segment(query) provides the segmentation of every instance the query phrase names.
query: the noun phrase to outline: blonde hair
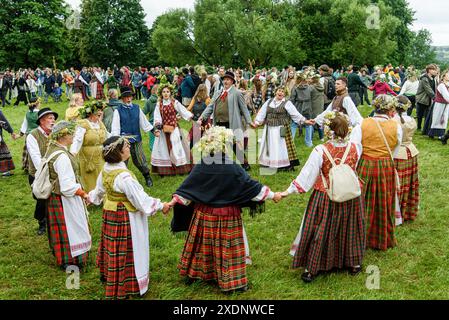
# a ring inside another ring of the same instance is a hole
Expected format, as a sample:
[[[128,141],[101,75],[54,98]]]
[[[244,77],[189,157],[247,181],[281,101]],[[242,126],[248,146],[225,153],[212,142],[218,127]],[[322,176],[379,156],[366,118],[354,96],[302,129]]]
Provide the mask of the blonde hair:
[[[193,101],[201,100],[199,101],[203,102],[207,100],[206,99],[208,98],[207,90],[207,86],[204,84],[200,84],[197,89],[195,95],[194,94]]]
[[[84,102],[83,98],[81,93],[76,93],[74,94],[73,94],[69,103],[69,107],[75,107],[77,106],[76,101],[80,100]]]

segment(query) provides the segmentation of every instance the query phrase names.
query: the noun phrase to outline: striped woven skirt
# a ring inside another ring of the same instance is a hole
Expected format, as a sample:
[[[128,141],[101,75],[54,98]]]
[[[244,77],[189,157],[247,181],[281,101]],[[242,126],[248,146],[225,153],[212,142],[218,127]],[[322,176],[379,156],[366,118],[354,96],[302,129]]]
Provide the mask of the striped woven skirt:
[[[64,213],[61,196],[56,194],[52,193],[47,202],[47,225],[49,245],[56,260],[57,265],[61,266],[65,264],[81,266],[85,266],[87,264],[89,251],[76,257],[72,257],[70,247],[64,215]]]
[[[3,140],[1,141],[0,142],[0,173],[8,172],[8,171],[16,169],[10,152],[5,142]]]
[[[132,238],[128,210],[121,204],[119,204],[116,211],[103,210],[103,219],[100,242],[97,257],[97,266],[99,267],[102,278],[106,283],[106,299],[125,299],[129,296],[134,295],[140,295],[138,282],[135,273]]]
[[[403,220],[406,221],[415,220],[419,209],[419,188],[418,165],[418,156],[412,157],[410,151],[407,149],[408,160],[395,159],[395,163],[398,173],[400,180],[399,201]]]
[[[293,140],[292,136],[291,127],[288,125],[286,125],[286,135],[285,140],[287,148],[290,165],[292,167],[299,166],[299,159],[297,155],[296,147]]]
[[[341,203],[332,202],[325,192],[314,190],[309,200],[303,221],[301,233],[301,238],[295,252],[293,263],[293,268],[304,267],[310,272],[315,275],[320,271],[329,271],[335,268],[341,269],[345,267],[351,267],[362,265],[365,249],[364,203],[362,197]]]
[[[243,228],[241,216],[241,209],[238,207],[214,208],[198,205],[196,205],[194,214],[178,267],[180,271],[181,276],[187,276],[194,279],[200,279],[204,281],[216,280],[219,286],[222,291],[228,291],[241,288],[247,285],[245,253],[245,248],[243,234]]]
[[[29,158],[27,149],[26,142],[25,143],[22,152],[22,168],[27,174],[28,172],[28,164]],[[25,142],[26,140],[26,136],[28,135],[25,135]]]
[[[365,221],[367,229],[367,247],[370,248],[384,250],[396,246],[395,231],[395,196],[396,192],[395,179],[395,169],[391,158],[375,159],[363,156],[359,162],[357,171],[360,179],[364,182],[362,193],[365,201]]]
[[[158,166],[152,165],[152,173],[158,174],[162,176],[169,175],[181,175],[185,174],[190,173],[193,167],[192,163],[183,165],[179,166],[175,166],[173,163],[170,167]],[[161,132],[161,134],[165,134],[166,135],[166,139],[168,151],[170,155],[172,151],[172,144],[170,138],[170,133],[165,133]],[[190,161],[192,158],[192,156],[190,152],[189,153],[190,157]],[[181,139],[183,139],[182,135],[181,134]],[[184,141],[181,142],[184,143]]]

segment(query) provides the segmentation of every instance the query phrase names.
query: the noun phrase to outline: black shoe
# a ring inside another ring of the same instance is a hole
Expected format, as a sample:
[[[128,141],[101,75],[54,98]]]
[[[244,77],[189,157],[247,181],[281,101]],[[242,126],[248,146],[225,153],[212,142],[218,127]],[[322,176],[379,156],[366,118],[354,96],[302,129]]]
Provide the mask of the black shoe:
[[[102,283],[106,283],[107,281],[106,277],[104,275],[100,275],[100,280]]]
[[[309,272],[305,272],[301,275],[301,279],[306,283],[311,283],[315,278],[316,277]]]
[[[443,145],[447,145],[447,141],[449,140],[449,133],[445,134],[445,135],[440,138],[442,139],[440,139]]]
[[[151,178],[151,176],[146,176],[148,177],[145,177],[147,187],[151,187],[153,186],[153,182]]]
[[[46,225],[43,225],[39,226],[39,228],[37,232],[37,235],[42,236],[40,235],[44,235],[46,232]]]
[[[349,268],[349,274],[353,276],[355,276],[359,274],[362,270],[362,267],[360,266],[356,267],[353,267]]]
[[[250,171],[251,169],[250,165],[248,164],[243,164],[242,167],[245,171]]]

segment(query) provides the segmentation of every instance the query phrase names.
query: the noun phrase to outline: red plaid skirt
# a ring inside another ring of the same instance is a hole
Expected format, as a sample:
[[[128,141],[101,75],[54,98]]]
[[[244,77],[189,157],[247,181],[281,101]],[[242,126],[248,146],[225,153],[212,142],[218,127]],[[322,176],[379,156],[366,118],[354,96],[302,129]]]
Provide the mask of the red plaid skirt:
[[[196,206],[194,216],[191,223],[189,232],[181,257],[178,267],[181,275],[196,279],[201,279],[204,281],[216,280],[222,291],[229,291],[247,286],[245,251],[241,213],[240,207],[212,208],[204,206]]]
[[[97,100],[101,100],[105,99],[104,90],[104,88],[102,84],[98,81],[97,84],[97,89],[96,98]]]
[[[365,202],[365,221],[367,228],[367,247],[375,249],[386,250],[389,248],[396,246],[395,231],[395,197],[396,191],[394,166],[390,158],[380,159],[376,159],[361,157],[357,170],[360,178],[363,182],[363,194]]]
[[[408,159],[406,160],[395,159],[395,163],[398,173],[400,180],[399,202],[400,204],[402,216],[405,221],[415,220],[418,212],[419,200],[419,188],[418,165],[418,156],[412,157],[410,152],[407,148]]]
[[[309,200],[304,219],[300,242],[296,251],[293,262],[293,268],[305,267],[309,272],[316,275],[320,271],[329,271],[335,268],[353,267],[362,264],[365,251],[365,238],[364,205],[362,197],[341,203],[332,202],[325,192],[314,190]]]
[[[152,173],[158,174],[162,176],[167,175],[180,175],[190,173],[193,167],[192,163],[180,166],[171,165],[173,166],[169,167],[157,166],[152,165]],[[165,134],[166,136],[166,140],[169,154],[171,153],[172,149],[172,145],[170,139],[170,133],[165,133],[161,132],[161,134]],[[192,159],[192,156],[190,152],[190,159]]]
[[[62,196],[52,193],[50,197],[47,201],[47,213],[48,235],[49,245],[53,254],[56,258],[56,262],[59,267],[65,264],[83,266],[87,264],[89,251],[83,254],[73,258],[71,254],[70,246],[67,231],[61,197]]]
[[[0,173],[2,173],[10,171],[15,169],[11,154],[5,142],[2,140],[0,143]]]
[[[134,263],[132,239],[128,212],[121,202],[117,207],[117,211],[111,211],[103,210],[103,221],[101,233],[101,238],[98,250],[97,261],[97,266],[99,267],[101,276],[106,280],[106,299],[124,299],[131,295],[140,295],[139,285],[135,274]]]

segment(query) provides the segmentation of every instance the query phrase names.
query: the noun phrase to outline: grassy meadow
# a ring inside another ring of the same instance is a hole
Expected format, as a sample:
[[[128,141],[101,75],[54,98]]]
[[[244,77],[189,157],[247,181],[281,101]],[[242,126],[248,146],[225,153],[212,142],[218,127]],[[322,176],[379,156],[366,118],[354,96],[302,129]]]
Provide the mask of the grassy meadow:
[[[365,257],[364,270],[369,266],[377,266],[380,271],[380,288],[369,290],[366,285],[369,273],[362,273],[353,278],[344,272],[320,276],[312,284],[304,284],[300,278],[302,270],[291,270],[292,258],[289,254],[290,247],[297,233],[310,194],[292,196],[277,204],[268,201],[265,213],[252,219],[246,212],[244,218],[253,264],[247,268],[251,289],[245,293],[225,295],[216,287],[200,282],[187,286],[178,274],[177,265],[184,243],[184,234],[173,235],[170,231],[170,217],[164,217],[161,213],[149,219],[150,237],[150,288],[144,299],[212,299],[216,300],[239,299],[331,299],[449,299],[449,177],[448,170],[449,148],[422,136],[418,131],[414,140],[420,152],[420,175],[421,201],[418,219],[397,228],[398,247],[385,252],[368,250]],[[89,266],[81,273],[79,289],[71,290],[66,288],[67,274],[58,268],[49,249],[47,237],[36,235],[37,223],[33,218],[34,204],[27,178],[21,169],[21,158],[24,138],[13,142],[9,134],[4,133],[5,140],[13,155],[16,170],[12,177],[0,177],[0,299],[103,299],[105,294],[95,262],[101,227],[101,207],[90,207],[90,222],[93,241]],[[145,190],[152,196],[167,201],[183,180],[183,176],[162,178],[153,175],[154,187]],[[296,176],[298,172],[283,172],[270,176],[260,175],[257,165],[252,165],[251,175],[276,191],[283,191]],[[27,109],[22,103],[17,109],[11,106],[3,107],[3,112],[17,133]],[[303,137],[296,137],[296,144],[301,163],[304,164],[311,150],[305,147]],[[63,119],[68,102],[51,103],[44,105],[53,108]],[[143,177],[130,161],[130,166],[143,185]],[[149,161],[148,136],[144,134],[144,148]],[[367,105],[360,108],[365,116],[371,111]],[[182,126],[188,130],[189,124],[184,122]],[[315,144],[321,143],[315,135]]]

